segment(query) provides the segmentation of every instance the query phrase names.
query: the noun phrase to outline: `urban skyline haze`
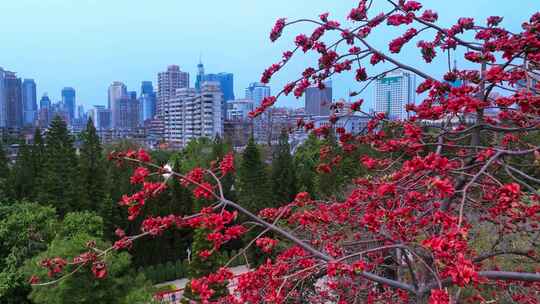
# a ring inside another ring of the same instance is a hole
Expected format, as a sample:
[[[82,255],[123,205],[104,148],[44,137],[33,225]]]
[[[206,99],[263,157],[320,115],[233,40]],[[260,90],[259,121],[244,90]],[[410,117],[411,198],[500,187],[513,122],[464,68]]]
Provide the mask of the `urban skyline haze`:
[[[0,55],[0,67],[17,72],[18,77],[36,79],[38,99],[47,91],[53,102],[61,99],[60,93],[63,87],[74,87],[77,93],[77,103],[87,107],[97,104],[107,105],[107,88],[114,81],[123,81],[130,90],[140,90],[141,81],[151,81],[157,86],[157,74],[171,64],[178,64],[182,70],[190,73],[193,88],[200,55],[208,73],[230,72],[234,74],[236,98],[242,98],[244,89],[252,82],[258,81],[264,68],[281,58],[281,52],[293,46],[292,37],[303,31],[310,32],[312,28],[300,27],[288,29],[282,40],[272,44],[268,39],[268,33],[277,17],[286,17],[290,19],[307,17],[314,18],[326,10],[337,20],[344,20],[353,1],[295,0],[257,1],[257,5],[247,0],[214,1],[144,0],[135,1],[121,0],[108,1],[104,0],[19,0],[0,2],[0,10],[3,14],[0,24],[0,35],[3,45]],[[467,16],[481,20],[490,15],[505,15],[504,25],[514,30],[533,11],[540,9],[538,0],[519,0],[520,9],[515,9],[516,2],[485,0],[468,1],[460,0],[450,2],[432,0],[423,2],[425,7],[439,11],[443,24],[454,22],[449,16]],[[309,60],[296,60],[291,67],[276,77],[271,84],[273,93],[287,81],[296,78],[301,68],[314,61],[312,56]],[[333,82],[335,97],[346,97],[348,90],[356,88],[348,75],[344,80],[338,77]],[[303,106],[303,98],[299,101],[290,98],[279,101],[279,105],[296,107]],[[386,50],[387,34],[371,37],[375,44]],[[417,58],[417,49],[409,47],[400,58]],[[441,74],[446,65],[436,63],[428,68],[435,74]]]

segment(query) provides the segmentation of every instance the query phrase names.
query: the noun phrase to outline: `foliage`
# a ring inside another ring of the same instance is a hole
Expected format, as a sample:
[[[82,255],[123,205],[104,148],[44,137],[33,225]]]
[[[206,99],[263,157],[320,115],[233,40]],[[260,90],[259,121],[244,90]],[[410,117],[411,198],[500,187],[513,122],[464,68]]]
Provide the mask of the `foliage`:
[[[52,122],[46,136],[44,156],[45,160],[43,174],[40,175],[37,200],[42,203],[51,203],[62,217],[67,213],[73,211],[84,210],[87,205],[87,198],[81,187],[79,171],[78,170],[78,160],[74,146],[74,140],[67,128],[66,122],[61,118],[57,116]]]
[[[387,1],[387,8],[373,1],[362,0],[350,12],[344,25],[324,13],[314,20],[277,21],[270,35],[272,41],[277,40],[286,28],[299,23],[313,25],[314,32],[296,36],[292,49],[263,73],[261,82],[267,83],[293,59],[305,52],[319,57],[313,67],[307,67],[298,79],[288,84],[274,96],[266,97],[250,115],[255,118],[274,105],[280,95],[292,94],[300,98],[312,85],[322,88],[331,76],[355,69],[353,76],[362,85],[358,92],[351,92],[351,97],[357,96],[371,83],[399,69],[423,79],[416,91],[424,97],[419,104],[406,104],[406,114],[387,112],[365,113],[360,99],[349,105],[338,102],[333,105],[329,124],[299,121],[298,126],[322,138],[315,178],[319,198],[315,199],[306,192],[299,192],[288,205],[272,208],[265,165],[252,139],[244,151],[238,172],[238,203],[222,197],[218,191],[222,178],[234,170],[233,161],[227,154],[221,161],[201,168],[209,153],[197,153],[196,144],[189,149],[195,159],[195,168],[177,173],[185,175],[179,180],[201,203],[193,214],[148,217],[140,224],[141,234],[122,237],[111,250],[127,248],[131,241],[147,235],[158,236],[168,229],[189,228],[196,230],[194,247],[201,264],[216,259],[212,265],[198,266],[196,275],[207,268],[215,271],[191,280],[187,290],[189,297],[203,303],[219,299],[220,303],[379,303],[422,303],[437,304],[487,302],[535,303],[539,297],[538,248],[537,242],[540,219],[539,179],[533,175],[540,159],[539,147],[533,143],[539,133],[540,85],[531,81],[540,64],[540,13],[535,13],[515,34],[500,26],[503,17],[493,16],[480,23],[471,18],[460,18],[449,29],[437,25],[438,14],[415,1]],[[141,150],[116,152],[111,157],[118,162],[134,164],[138,168],[131,177],[140,188],[121,200],[131,219],[140,216],[140,208],[165,191],[166,185],[155,177],[173,174],[168,167],[152,165],[147,152]],[[407,27],[405,33],[388,42],[388,52],[397,54],[414,39],[424,61],[446,60],[454,54],[462,54],[476,69],[459,70],[450,66],[443,77],[437,78],[394,55],[373,47],[370,42],[373,33],[384,26]],[[233,294],[221,294],[234,275],[229,268],[216,268],[225,244],[246,236],[253,226],[263,231],[246,244],[273,256],[238,278]],[[338,122],[356,114],[369,118],[363,134],[351,134]],[[357,155],[359,167],[347,173],[352,161],[343,156],[365,150],[369,155]],[[367,65],[377,65],[383,73],[368,74]],[[514,256],[530,261],[526,268],[512,261]]]
[[[104,154],[97,131],[91,118],[89,118],[85,130],[81,133],[82,145],[80,151],[80,157],[79,164],[82,186],[83,197],[89,198],[88,203],[90,204],[84,209],[97,210],[102,210],[105,208],[103,204],[107,203],[106,182],[106,174]]]
[[[237,189],[238,200],[243,207],[253,212],[257,212],[262,209],[271,206],[271,195],[269,187],[269,180],[266,165],[261,158],[261,154],[252,136],[251,137],[242,155],[241,161],[237,173],[237,181],[236,185]]]
[[[298,184],[298,190],[302,192],[307,192],[313,197],[318,197],[318,195],[316,184],[316,177],[317,175],[316,168],[319,161],[319,152],[321,144],[318,138],[313,133],[308,138],[302,145],[298,147],[294,156],[294,162]]]
[[[278,204],[287,203],[293,200],[297,192],[297,184],[293,159],[289,143],[289,138],[287,130],[282,130],[276,150],[272,161],[271,180],[271,186],[273,197],[273,201]]]
[[[62,280],[53,286],[34,287],[29,298],[36,303],[113,303],[124,297],[127,292],[134,287],[132,283],[133,274],[130,271],[130,259],[128,253],[113,253],[108,258],[108,277],[102,280],[96,280],[90,272],[78,272],[73,275],[73,279],[69,280]],[[40,254],[29,261],[25,267],[25,272],[27,276],[36,275],[40,277],[47,277],[46,270],[39,266],[40,262],[47,257],[60,255],[67,256],[76,256],[80,254],[88,242],[95,240],[95,236],[91,236],[86,234],[76,234],[74,237],[65,239],[63,238],[56,238],[49,246],[46,252]],[[97,245],[104,245],[100,243]]]
[[[30,288],[27,282],[29,278],[19,271],[25,260],[46,249],[49,241],[53,238],[56,225],[55,210],[49,207],[28,203],[19,203],[11,205],[0,206],[0,302],[5,303],[27,303],[27,296],[30,292]]]
[[[7,187],[7,183],[10,171],[8,165],[8,160],[1,141],[0,142],[0,194],[3,198],[4,197],[8,194],[9,188]]]

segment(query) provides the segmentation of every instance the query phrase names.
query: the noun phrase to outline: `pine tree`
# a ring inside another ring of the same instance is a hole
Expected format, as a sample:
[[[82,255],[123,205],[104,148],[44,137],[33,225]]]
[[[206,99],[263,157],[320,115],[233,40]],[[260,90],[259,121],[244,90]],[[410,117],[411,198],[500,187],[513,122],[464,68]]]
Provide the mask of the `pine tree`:
[[[1,141],[0,144],[0,196],[3,197],[8,197],[9,195],[8,179],[10,174],[10,172],[8,164],[8,160],[6,154],[4,150]]]
[[[86,199],[81,188],[76,151],[74,147],[74,140],[67,128],[67,124],[61,117],[57,116],[52,121],[46,135],[44,154],[44,171],[39,178],[38,201],[45,204],[52,204],[62,218],[67,212],[83,210],[86,205]]]
[[[342,187],[345,181],[345,177],[343,173],[343,163],[340,162],[339,164],[331,166],[332,170],[328,173],[322,172],[318,173],[316,178],[316,182],[318,193],[320,198],[327,199],[333,197],[338,197],[343,194]],[[340,156],[343,154],[342,150],[337,141],[337,139],[334,133],[330,131],[330,134],[322,141],[322,145],[325,146],[330,147],[331,153],[328,157],[328,159],[324,160],[324,163],[328,163],[336,156]]]
[[[182,159],[174,157],[173,168],[178,168],[182,165],[182,171],[189,171],[196,167],[203,167],[208,168],[211,162],[220,160],[229,151],[217,136],[213,142],[204,137],[190,142],[187,148],[182,151]],[[191,245],[191,260],[188,269],[188,276],[190,279],[199,278],[215,272],[226,262],[222,253],[218,251],[213,254],[208,258],[204,258],[199,255],[203,250],[212,250],[213,244],[207,238],[209,231],[208,229],[198,228],[193,233],[193,241]],[[198,295],[192,293],[189,282],[185,287],[183,303],[199,303],[200,299]],[[219,284],[210,287],[217,292],[212,297],[213,300],[227,294],[227,284]],[[203,199],[198,199],[192,202],[192,212],[198,212],[204,207],[208,206],[210,202]],[[182,194],[183,190],[179,188],[174,190],[179,194]]]
[[[272,186],[272,190],[274,203],[280,205],[284,203],[287,203],[293,200],[297,192],[296,178],[294,164],[290,149],[288,131],[283,130],[280,136],[278,145],[273,157],[271,178]]]
[[[90,202],[90,206],[83,206],[87,209],[96,210],[102,210],[103,206],[106,202],[106,176],[105,161],[102,147],[100,143],[100,140],[91,118],[89,117],[85,131],[81,134],[82,144],[80,152],[80,173],[83,191],[83,197],[88,198],[87,202]]]
[[[266,166],[261,157],[261,155],[254,141],[253,137],[251,137],[243,153],[241,162],[237,172],[237,194],[239,203],[245,208],[252,212],[257,212],[264,208],[271,207],[271,196]]]
[[[317,196],[316,181],[316,167],[319,161],[320,143],[319,139],[314,134],[310,134],[308,138],[295,152],[294,159],[296,174],[298,189],[299,192],[307,192],[314,198],[319,197]]]
[[[211,250],[213,246],[211,242],[209,242],[206,238],[210,230],[200,228],[195,230],[194,238],[192,246],[192,258],[189,267],[189,271],[188,275],[190,279],[203,277],[215,272],[227,261],[225,261],[222,253],[218,251],[207,258],[203,258],[198,255],[204,250]],[[200,303],[200,299],[199,295],[193,293],[190,286],[191,282],[188,282],[186,286],[185,286],[182,303],[186,304],[191,303]],[[227,283],[223,283],[221,284],[214,284],[209,287],[215,291],[215,293],[210,300],[215,300],[228,294]]]
[[[17,158],[10,175],[9,182],[11,191],[9,193],[11,199],[18,201],[24,200],[31,201],[36,201],[39,177],[44,167],[44,144],[41,135],[41,130],[37,128],[34,134],[34,144],[28,144],[23,140],[21,144],[18,153]]]
[[[34,173],[34,165],[32,157],[32,147],[22,143],[19,149],[16,161],[9,179],[9,183],[11,186],[10,197],[16,201],[21,201],[23,200],[32,201],[33,199],[32,195],[35,187],[36,177]]]
[[[45,158],[45,144],[42,135],[41,129],[35,128],[33,143],[30,147],[31,166],[32,170],[33,180],[31,192],[28,196],[31,200],[36,200],[39,190],[39,183],[40,179],[43,174],[44,170]]]

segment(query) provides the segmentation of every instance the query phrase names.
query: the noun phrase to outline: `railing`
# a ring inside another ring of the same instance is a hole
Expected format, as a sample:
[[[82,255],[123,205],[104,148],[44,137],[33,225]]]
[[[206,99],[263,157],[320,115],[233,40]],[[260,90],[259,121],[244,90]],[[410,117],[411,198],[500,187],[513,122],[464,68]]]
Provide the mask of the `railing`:
[[[182,299],[182,295],[184,288],[183,288],[175,290],[159,292],[154,295],[154,297],[159,303],[176,304],[180,303],[181,299]]]
[[[165,291],[159,292],[154,294],[154,299],[158,301],[159,303],[168,304],[179,304],[182,299],[184,288],[174,290],[170,291]],[[228,285],[230,292],[235,285],[236,287],[237,282],[236,278],[237,278],[243,274],[244,273],[240,273],[235,275],[234,275],[232,280],[229,281],[229,285]]]

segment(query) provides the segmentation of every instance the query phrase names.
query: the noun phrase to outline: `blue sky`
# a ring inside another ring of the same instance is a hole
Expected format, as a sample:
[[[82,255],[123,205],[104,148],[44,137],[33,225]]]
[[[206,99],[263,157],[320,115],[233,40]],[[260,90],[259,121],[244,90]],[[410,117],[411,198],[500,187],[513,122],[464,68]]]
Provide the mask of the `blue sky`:
[[[302,27],[287,30],[282,41],[272,44],[268,39],[268,33],[276,18],[315,17],[326,10],[343,21],[352,6],[358,1],[336,0],[200,0],[196,1],[184,0],[0,0],[0,42],[0,66],[18,72],[19,77],[36,79],[39,96],[47,91],[54,101],[59,100],[61,87],[72,86],[77,90],[78,102],[86,106],[106,103],[108,85],[116,79],[125,82],[130,90],[138,90],[142,80],[156,81],[156,74],[170,64],[178,64],[182,69],[191,73],[192,84],[201,52],[207,72],[231,72],[235,74],[235,89],[237,97],[242,97],[244,88],[251,82],[257,81],[265,67],[279,59],[282,52],[291,47],[294,34],[308,28]],[[448,24],[461,16],[474,17],[481,20],[490,15],[504,15],[504,25],[517,30],[521,22],[540,9],[540,0],[428,0],[423,2],[425,7],[438,11],[443,24]],[[273,89],[296,77],[301,68],[313,63],[313,57],[298,57],[293,65],[271,82]],[[411,45],[398,57],[437,75],[443,73],[444,63],[440,61],[428,67],[420,61],[418,51]],[[334,80],[334,98],[345,97],[349,89],[355,89],[355,84],[346,77],[339,77]],[[371,39],[375,45],[385,46],[388,37],[397,35],[406,29],[397,30],[379,30]],[[290,106],[303,106],[303,102],[286,97],[279,104]]]

